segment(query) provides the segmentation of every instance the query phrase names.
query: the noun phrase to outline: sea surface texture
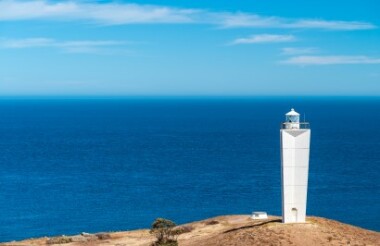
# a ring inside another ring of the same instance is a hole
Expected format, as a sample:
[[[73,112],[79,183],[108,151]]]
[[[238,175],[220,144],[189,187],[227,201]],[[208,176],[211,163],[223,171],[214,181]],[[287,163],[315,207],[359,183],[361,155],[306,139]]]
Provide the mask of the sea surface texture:
[[[274,215],[281,215],[281,197],[280,148],[279,129],[285,113],[293,107],[311,123],[311,149],[307,214],[330,218],[373,230],[380,231],[380,98],[320,98],[191,98],[75,99],[0,99],[0,241],[18,240],[23,238],[92,232],[127,230],[149,227],[155,218],[162,217],[181,223],[227,214],[248,214],[254,211],[264,211]]]

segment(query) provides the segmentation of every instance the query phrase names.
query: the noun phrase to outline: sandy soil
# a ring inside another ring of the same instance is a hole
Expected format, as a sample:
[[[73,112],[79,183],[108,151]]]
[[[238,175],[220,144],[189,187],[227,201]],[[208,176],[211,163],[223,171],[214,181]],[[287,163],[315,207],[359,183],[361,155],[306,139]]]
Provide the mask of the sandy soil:
[[[227,246],[250,245],[298,245],[302,246],[315,245],[380,245],[380,233],[345,224],[335,221],[318,217],[308,217],[306,224],[282,224],[280,218],[271,216],[266,220],[253,220],[247,215],[234,215],[230,216],[222,216],[201,221],[191,223],[184,225],[192,228],[191,232],[183,233],[178,238],[179,246]],[[73,242],[62,244],[48,244],[52,245],[77,246],[148,246],[154,241],[154,237],[149,233],[149,230],[137,230],[133,231],[107,233],[103,238],[92,234],[79,235],[68,237],[77,242]],[[24,246],[47,245],[49,238],[41,238],[37,239],[32,239],[16,242],[2,243],[1,246]]]

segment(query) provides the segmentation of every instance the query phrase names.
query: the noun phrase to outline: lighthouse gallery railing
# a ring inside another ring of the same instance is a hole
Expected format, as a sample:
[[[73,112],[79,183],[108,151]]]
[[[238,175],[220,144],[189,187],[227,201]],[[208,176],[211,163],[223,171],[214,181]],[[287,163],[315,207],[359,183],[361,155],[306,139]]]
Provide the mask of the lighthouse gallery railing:
[[[293,122],[283,122],[285,123],[281,123],[281,129],[310,129],[310,123],[308,122],[301,122],[297,123]]]

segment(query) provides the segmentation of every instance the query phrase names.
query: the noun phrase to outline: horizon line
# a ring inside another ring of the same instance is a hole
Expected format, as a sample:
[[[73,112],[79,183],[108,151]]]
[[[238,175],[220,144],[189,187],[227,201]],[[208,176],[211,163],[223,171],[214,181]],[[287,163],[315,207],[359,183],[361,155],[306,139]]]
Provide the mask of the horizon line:
[[[105,95],[85,95],[87,94],[79,95],[75,94],[59,95],[45,95],[0,95],[0,100],[9,99],[69,99],[67,100],[74,99],[244,99],[267,98],[327,98],[379,98],[380,100],[380,95],[347,95],[331,94],[325,95],[321,94],[313,95],[301,95],[297,94],[291,95],[269,95],[271,94],[263,95],[203,95],[143,95],[111,95],[113,94]]]

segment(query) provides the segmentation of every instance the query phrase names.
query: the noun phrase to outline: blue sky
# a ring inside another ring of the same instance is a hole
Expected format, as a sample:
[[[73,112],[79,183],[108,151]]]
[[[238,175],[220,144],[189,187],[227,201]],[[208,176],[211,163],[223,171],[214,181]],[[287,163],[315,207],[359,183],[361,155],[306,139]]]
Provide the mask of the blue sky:
[[[0,95],[230,95],[234,96],[265,95],[343,95],[380,96],[380,3],[376,0],[349,0],[345,1],[305,0],[282,1],[256,0],[219,1],[203,0],[183,1],[179,0],[125,1],[54,1],[0,0]]]

